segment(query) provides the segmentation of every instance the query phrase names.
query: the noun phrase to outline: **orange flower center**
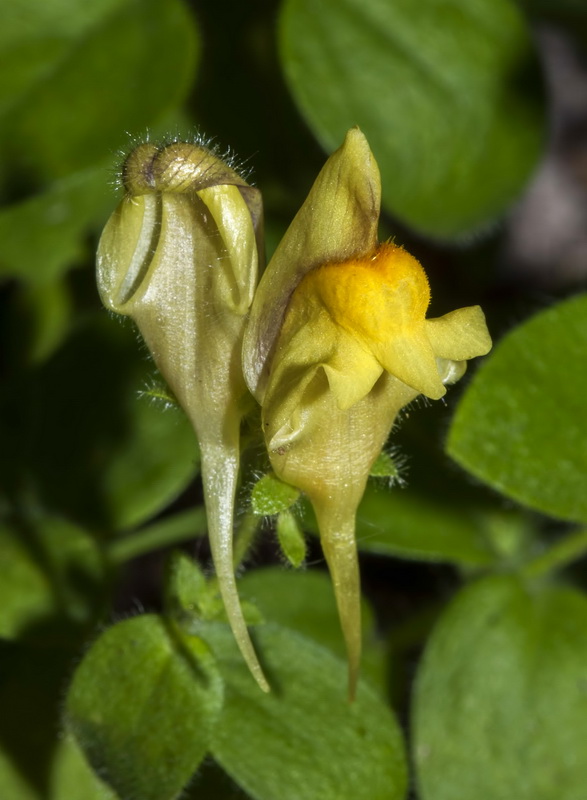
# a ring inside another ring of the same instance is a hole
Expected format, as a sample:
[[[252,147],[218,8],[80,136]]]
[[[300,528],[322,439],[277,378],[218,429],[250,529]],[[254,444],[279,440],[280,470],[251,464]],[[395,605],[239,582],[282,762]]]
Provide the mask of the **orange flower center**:
[[[388,340],[391,336],[407,332],[414,326],[418,327],[423,323],[430,300],[430,291],[426,274],[417,260],[401,247],[391,243],[384,243],[365,256],[340,263],[325,264],[309,272],[304,278],[296,291],[319,299],[334,321],[345,330],[368,341],[381,342]]]

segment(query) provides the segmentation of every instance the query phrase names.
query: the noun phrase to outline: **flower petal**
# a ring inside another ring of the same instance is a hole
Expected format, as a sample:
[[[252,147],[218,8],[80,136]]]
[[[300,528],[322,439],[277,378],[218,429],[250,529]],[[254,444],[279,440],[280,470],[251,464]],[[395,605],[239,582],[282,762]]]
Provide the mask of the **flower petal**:
[[[329,262],[338,262],[367,253],[376,247],[380,203],[380,182],[379,171],[365,138],[357,127],[348,132],[342,147],[329,158],[277,249],[257,289],[246,330],[243,351],[243,369],[246,381],[253,395],[261,402],[267,385],[269,363],[281,329],[284,314],[293,292],[305,274],[316,266]]]
[[[420,325],[405,333],[399,333],[385,342],[379,344],[372,342],[371,347],[374,354],[385,370],[405,384],[432,399],[439,399],[445,395],[446,390],[439,374],[435,354],[425,332],[422,322]]]
[[[382,374],[383,368],[370,352],[356,339],[339,328],[339,339],[337,348],[330,359],[323,364],[330,388],[336,399],[339,409],[344,410],[349,408],[368,394]]]
[[[436,356],[455,361],[465,361],[471,358],[487,354],[491,348],[492,344],[487,328],[483,312],[479,306],[473,306],[456,310],[441,317],[427,320],[425,324],[427,336]]]
[[[226,252],[212,266],[216,269],[221,269],[226,287],[224,298],[226,305],[238,315],[246,314],[252,302],[256,283],[258,257],[250,210],[247,206],[238,187],[232,186],[213,186],[198,192],[198,196],[204,203],[208,211],[212,215]]]

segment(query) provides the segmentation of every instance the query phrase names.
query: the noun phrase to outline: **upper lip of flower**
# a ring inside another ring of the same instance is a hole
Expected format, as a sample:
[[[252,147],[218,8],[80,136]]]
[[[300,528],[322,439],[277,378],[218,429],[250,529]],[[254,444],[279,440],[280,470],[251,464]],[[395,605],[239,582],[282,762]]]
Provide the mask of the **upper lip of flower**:
[[[446,393],[445,385],[465,370],[449,368],[448,362],[460,362],[488,352],[491,346],[482,310],[477,306],[457,310],[438,319],[425,319],[430,297],[428,282],[422,266],[406,251],[392,243],[377,244],[377,230],[380,207],[380,181],[378,168],[363,134],[356,128],[349,131],[342,147],[330,157],[276,251],[256,291],[245,334],[243,349],[243,371],[250,390],[262,404],[268,385],[277,379],[273,362],[278,340],[281,358],[288,347],[301,352],[299,337],[305,337],[308,364],[322,363],[341,408],[348,407],[368,393],[383,370],[430,399],[438,399]],[[334,327],[329,335],[319,318],[323,309]]]
[[[271,358],[282,327],[284,315],[293,293],[305,274],[319,265],[343,261],[369,253],[376,247],[381,195],[379,170],[364,136],[357,127],[347,133],[343,146],[329,158],[317,178],[306,199],[280,243],[257,288],[246,329],[243,350],[243,372],[250,391],[261,402],[268,382]]]

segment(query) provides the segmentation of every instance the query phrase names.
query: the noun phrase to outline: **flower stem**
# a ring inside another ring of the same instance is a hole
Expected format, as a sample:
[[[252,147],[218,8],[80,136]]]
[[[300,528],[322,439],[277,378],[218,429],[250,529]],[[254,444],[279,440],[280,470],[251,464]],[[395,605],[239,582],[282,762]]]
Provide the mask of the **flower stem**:
[[[207,530],[207,520],[204,507],[177,514],[167,519],[162,520],[136,532],[110,542],[106,548],[111,562],[115,564],[122,564],[134,558],[164,547],[181,543],[205,534]]]
[[[576,560],[587,555],[587,529],[581,529],[565,537],[544,553],[526,564],[522,570],[524,577],[532,579],[542,577],[554,571],[559,570]]]

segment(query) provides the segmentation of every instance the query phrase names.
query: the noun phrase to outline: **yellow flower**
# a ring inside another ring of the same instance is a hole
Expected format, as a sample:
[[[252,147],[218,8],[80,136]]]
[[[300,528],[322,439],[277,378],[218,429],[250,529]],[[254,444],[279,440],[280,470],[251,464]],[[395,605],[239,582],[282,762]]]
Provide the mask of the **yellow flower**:
[[[307,493],[318,519],[323,549],[330,569],[349,658],[349,693],[354,696],[361,650],[360,587],[355,538],[355,516],[372,465],[382,449],[400,409],[420,394],[436,400],[446,393],[445,385],[461,378],[468,359],[487,353],[492,345],[480,307],[460,309],[438,319],[425,319],[430,299],[429,282],[420,264],[401,247],[376,240],[381,197],[379,171],[363,134],[356,128],[348,133],[342,147],[329,158],[265,272],[256,292],[245,334],[242,365],[249,388],[261,404],[264,436],[274,471],[282,479]]]
[[[129,156],[123,168],[124,197],[106,225],[99,244],[97,267],[99,293],[106,308],[134,319],[160,371],[190,419],[198,439],[211,547],[220,589],[230,623],[242,653],[260,687],[269,689],[255,654],[239,604],[234,575],[232,541],[234,502],[240,460],[239,428],[247,397],[240,361],[244,324],[256,287],[262,225],[261,194],[209,150],[199,144],[176,142],[160,148],[150,144],[139,145]]]

